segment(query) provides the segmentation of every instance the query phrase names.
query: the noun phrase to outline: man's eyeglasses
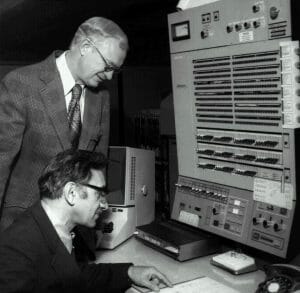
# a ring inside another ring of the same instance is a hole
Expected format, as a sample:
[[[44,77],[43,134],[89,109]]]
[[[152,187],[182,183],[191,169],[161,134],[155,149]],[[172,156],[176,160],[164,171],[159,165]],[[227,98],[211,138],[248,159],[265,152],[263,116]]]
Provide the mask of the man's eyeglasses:
[[[112,64],[109,64],[100,51],[96,46],[93,41],[88,38],[85,39],[93,46],[100,56],[105,64],[105,67],[103,71],[105,72],[109,72],[114,71],[114,73],[118,73],[123,69],[120,67],[116,66]]]
[[[107,188],[108,187],[100,187],[86,183],[79,183],[79,184],[93,189],[97,191],[100,196],[105,197],[109,192]]]

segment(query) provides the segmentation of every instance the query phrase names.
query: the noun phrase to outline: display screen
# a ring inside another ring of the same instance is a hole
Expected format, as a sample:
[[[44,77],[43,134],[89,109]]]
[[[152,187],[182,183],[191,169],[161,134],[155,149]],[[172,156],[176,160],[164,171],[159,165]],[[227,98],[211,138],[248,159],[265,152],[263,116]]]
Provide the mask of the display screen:
[[[190,28],[189,21],[184,21],[186,22],[175,23],[177,24],[172,24],[172,37],[173,41],[177,41],[187,39],[191,38],[190,37]]]
[[[109,191],[107,198],[108,203],[112,205],[123,205],[125,201],[125,187],[126,165],[126,148],[110,148],[108,156],[109,158],[109,163],[107,169],[107,187]]]

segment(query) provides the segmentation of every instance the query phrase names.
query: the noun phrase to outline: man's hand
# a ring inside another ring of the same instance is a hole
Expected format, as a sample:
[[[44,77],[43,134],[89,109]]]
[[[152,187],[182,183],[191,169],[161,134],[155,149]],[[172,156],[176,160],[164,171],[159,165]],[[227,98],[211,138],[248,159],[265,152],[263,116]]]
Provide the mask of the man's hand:
[[[154,267],[142,266],[130,266],[128,270],[128,275],[133,282],[137,285],[141,286],[146,287],[158,293],[160,289],[160,285],[165,285],[169,287],[172,287],[172,285],[165,275],[160,272],[155,268]]]
[[[103,223],[102,232],[105,233],[110,233],[112,232],[114,227],[112,226],[114,226],[113,222],[108,222],[110,223]]]

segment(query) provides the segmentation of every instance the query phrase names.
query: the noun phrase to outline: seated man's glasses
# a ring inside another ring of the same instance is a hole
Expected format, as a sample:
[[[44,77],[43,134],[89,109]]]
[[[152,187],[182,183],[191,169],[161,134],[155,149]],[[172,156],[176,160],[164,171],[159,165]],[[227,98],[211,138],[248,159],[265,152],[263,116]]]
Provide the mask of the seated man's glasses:
[[[107,187],[100,187],[86,183],[79,183],[79,184],[93,189],[96,190],[101,197],[105,197],[109,192],[107,189]]]
[[[114,73],[118,73],[120,72],[122,68],[109,63],[104,57],[100,51],[96,46],[93,41],[88,38],[85,39],[93,46],[100,56],[105,64],[105,67],[103,71],[105,72],[109,72],[114,71]]]

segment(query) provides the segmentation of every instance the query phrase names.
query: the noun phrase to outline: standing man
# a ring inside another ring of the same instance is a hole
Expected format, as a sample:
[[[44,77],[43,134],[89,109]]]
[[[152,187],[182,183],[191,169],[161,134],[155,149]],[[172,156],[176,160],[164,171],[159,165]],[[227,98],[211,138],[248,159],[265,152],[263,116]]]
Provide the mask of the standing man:
[[[109,114],[110,108],[108,92],[100,88],[101,81],[112,79],[113,73],[119,70],[125,59],[128,48],[128,41],[126,36],[117,24],[107,19],[100,17],[93,17],[80,25],[67,51],[63,52],[56,51],[45,60],[39,63],[12,71],[0,82],[0,230],[7,228],[14,220],[20,214],[39,199],[38,188],[36,183],[40,173],[50,159],[58,153],[71,147],[75,148],[100,151],[106,154],[108,146],[109,132]]]
[[[158,291],[161,285],[172,286],[168,279],[161,273],[153,267],[135,266],[130,263],[108,264],[78,264],[73,256],[76,252],[77,246],[73,247],[73,238],[78,236],[72,234],[73,228],[78,224],[89,227],[94,227],[99,216],[108,206],[106,199],[106,182],[105,173],[106,159],[104,154],[82,150],[67,150],[54,157],[44,170],[38,182],[41,200],[39,200],[19,217],[10,227],[0,234],[0,293],[17,292],[45,293],[82,292],[108,292],[112,293],[123,292],[130,287],[132,283]]]

